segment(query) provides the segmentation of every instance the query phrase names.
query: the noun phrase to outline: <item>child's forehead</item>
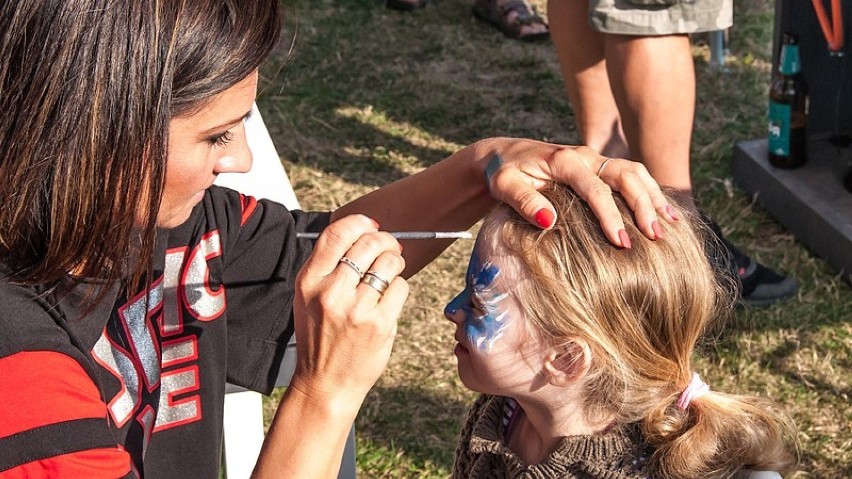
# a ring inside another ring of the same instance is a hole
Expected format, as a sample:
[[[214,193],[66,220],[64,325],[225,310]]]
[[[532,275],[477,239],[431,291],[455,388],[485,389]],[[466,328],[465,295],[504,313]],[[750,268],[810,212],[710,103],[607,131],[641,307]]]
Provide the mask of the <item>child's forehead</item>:
[[[495,282],[510,286],[516,282],[527,279],[528,275],[519,258],[508,250],[502,242],[484,230],[479,233],[470,258],[469,275],[476,275],[486,269],[492,269],[499,273],[495,278]]]

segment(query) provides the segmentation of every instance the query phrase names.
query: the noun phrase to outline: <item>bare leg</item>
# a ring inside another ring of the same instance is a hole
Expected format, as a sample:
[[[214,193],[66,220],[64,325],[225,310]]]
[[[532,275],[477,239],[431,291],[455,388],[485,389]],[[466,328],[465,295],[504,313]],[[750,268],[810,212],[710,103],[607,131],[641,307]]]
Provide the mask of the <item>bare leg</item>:
[[[634,36],[606,35],[605,42],[606,67],[614,96],[618,105],[624,130],[633,158],[644,163],[654,178],[661,184],[691,195],[690,164],[690,147],[695,107],[695,74],[688,36],[684,35],[638,37]]]
[[[695,108],[695,73],[688,37],[684,35],[660,36],[626,36],[602,33],[592,30],[588,23],[588,0],[549,0],[548,13],[552,39],[555,45],[567,91],[584,144],[608,156],[620,156],[642,161],[656,180],[662,185],[672,187],[684,193],[685,198],[691,198],[690,147]],[[718,226],[710,222],[732,255],[733,266],[741,285],[741,301],[752,306],[765,306],[794,295],[799,287],[795,280],[779,274],[751,259],[723,237]]]
[[[548,4],[548,16],[552,39],[556,49],[566,89],[583,143],[604,155],[616,157],[631,157],[622,129],[618,107],[612,93],[605,60],[605,34],[593,30],[588,24],[588,0],[550,0]]]
[[[695,80],[689,41],[687,35],[646,37],[605,34],[592,29],[588,22],[588,0],[551,0],[548,5],[551,34],[559,59],[567,91],[583,141],[587,145],[607,156],[625,156],[643,162],[657,181],[691,195],[689,156],[695,97]]]

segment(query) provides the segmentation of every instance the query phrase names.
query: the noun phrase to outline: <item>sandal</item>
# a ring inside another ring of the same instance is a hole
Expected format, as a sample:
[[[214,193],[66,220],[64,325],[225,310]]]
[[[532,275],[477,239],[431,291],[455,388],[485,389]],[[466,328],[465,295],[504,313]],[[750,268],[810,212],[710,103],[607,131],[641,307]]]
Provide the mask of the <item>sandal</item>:
[[[424,8],[428,4],[430,0],[386,0],[386,7],[392,9],[402,11],[413,11],[418,10]]]
[[[531,42],[544,40],[549,37],[549,29],[543,32],[530,34],[522,34],[522,27],[529,25],[541,25],[548,27],[546,22],[526,0],[476,0],[473,7],[473,14],[478,18],[494,26],[508,38]],[[513,12],[518,16],[511,22],[507,21],[507,16]]]

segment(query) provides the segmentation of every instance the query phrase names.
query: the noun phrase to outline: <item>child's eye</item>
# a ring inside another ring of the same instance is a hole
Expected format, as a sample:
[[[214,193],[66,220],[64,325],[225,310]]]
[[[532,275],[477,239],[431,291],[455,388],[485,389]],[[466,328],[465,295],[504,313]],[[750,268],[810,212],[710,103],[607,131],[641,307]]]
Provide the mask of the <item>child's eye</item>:
[[[226,146],[229,142],[233,140],[233,133],[229,130],[221,134],[210,138],[207,140],[211,145],[215,147],[222,148]]]
[[[471,305],[473,308],[482,312],[485,312],[486,310],[485,302],[477,294],[473,294],[472,296],[471,294]]]

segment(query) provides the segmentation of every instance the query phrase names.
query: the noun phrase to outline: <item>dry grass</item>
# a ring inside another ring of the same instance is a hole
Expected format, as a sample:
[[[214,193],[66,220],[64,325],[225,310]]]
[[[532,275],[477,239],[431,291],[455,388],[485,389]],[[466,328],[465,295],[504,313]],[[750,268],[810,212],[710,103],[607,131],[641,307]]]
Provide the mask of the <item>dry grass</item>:
[[[298,0],[287,2],[288,38],[296,38],[290,59],[267,66],[260,106],[302,204],[309,209],[331,209],[378,186],[437,162],[457,147],[487,136],[509,135],[576,143],[577,139],[551,44],[529,45],[508,41],[470,16],[470,0],[444,0],[412,15],[386,10],[379,0]],[[762,261],[794,274],[803,285],[797,299],[762,311],[741,311],[698,365],[715,389],[762,394],[774,398],[793,416],[799,428],[802,451],[802,477],[852,477],[852,408],[849,404],[852,391],[852,290],[741,191],[732,186],[728,165],[733,143],[764,135],[773,2],[738,2],[727,72],[707,67],[708,49],[696,39],[694,53],[699,79],[699,99],[692,164],[700,199],[733,240]],[[457,380],[449,324],[442,317],[443,305],[459,290],[470,244],[453,245],[439,260],[412,279],[412,296],[400,321],[399,334],[388,369],[367,399],[357,423],[359,476],[367,478],[402,477],[445,478],[451,467],[456,431],[472,396]],[[287,58],[289,47],[284,41],[277,58]],[[266,404],[270,412],[276,406],[275,396]]]

